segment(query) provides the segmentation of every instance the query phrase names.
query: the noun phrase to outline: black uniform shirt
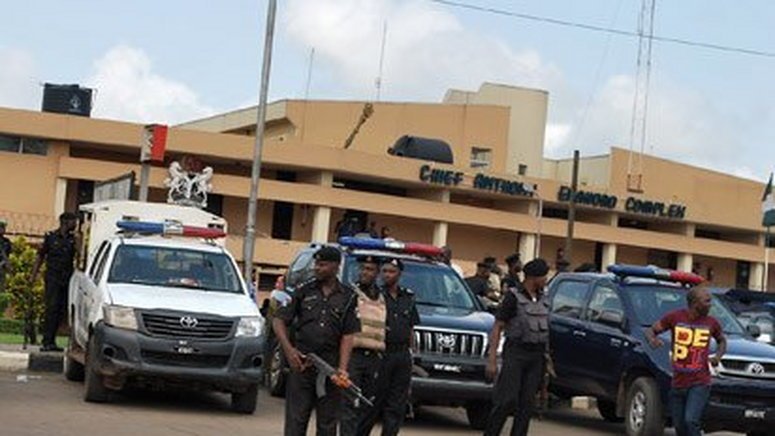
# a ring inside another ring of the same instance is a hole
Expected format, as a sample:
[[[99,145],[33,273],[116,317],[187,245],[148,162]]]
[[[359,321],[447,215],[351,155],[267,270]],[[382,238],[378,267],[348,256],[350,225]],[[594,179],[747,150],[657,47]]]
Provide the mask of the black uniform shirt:
[[[503,279],[502,284],[502,290],[504,294],[507,290],[511,288],[515,288],[520,289],[521,287],[521,283],[518,277],[513,276],[510,274]]]
[[[43,243],[40,249],[40,254],[45,258],[46,264],[46,273],[47,277],[60,278],[69,279],[73,272],[74,266],[74,259],[76,250],[74,237],[72,233],[63,235],[57,230],[46,233]]]
[[[399,292],[397,298],[393,299],[386,287],[383,291],[385,296],[387,312],[387,319],[386,344],[404,344],[409,345],[414,326],[420,323],[420,319],[416,307],[415,300],[413,292],[403,287],[399,287]]]
[[[360,325],[355,312],[356,307],[355,294],[352,288],[338,281],[333,293],[326,297],[319,282],[314,279],[303,284],[295,290],[292,301],[289,305],[278,310],[277,316],[288,325],[293,323],[295,334],[295,346],[303,353],[313,352],[328,360],[336,360],[342,335],[354,334],[360,330]]]
[[[365,285],[359,282],[355,286],[362,292],[372,299],[375,300],[378,298],[380,291],[379,287],[374,283],[370,285]]]
[[[466,282],[471,290],[475,295],[484,297],[488,294],[489,290],[489,280],[478,276],[473,276],[465,279]]]
[[[514,292],[510,288],[504,295],[496,314],[496,319],[500,321],[507,322],[517,315],[517,298]],[[518,291],[522,293],[529,299],[531,298],[520,283],[516,288]],[[542,296],[539,293],[538,297],[539,301]]]

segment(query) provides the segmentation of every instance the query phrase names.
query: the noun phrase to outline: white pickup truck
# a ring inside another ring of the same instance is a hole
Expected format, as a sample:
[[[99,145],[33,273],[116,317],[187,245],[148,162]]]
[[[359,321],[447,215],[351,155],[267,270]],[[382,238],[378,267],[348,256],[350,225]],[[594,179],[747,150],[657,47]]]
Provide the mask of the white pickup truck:
[[[198,209],[173,205],[118,201],[108,201],[81,206],[79,253],[76,271],[70,281],[68,312],[71,336],[65,359],[65,375],[68,380],[85,381],[85,401],[101,402],[109,400],[111,392],[130,384],[155,387],[173,385],[232,393],[232,410],[249,414],[255,412],[258,386],[261,379],[264,339],[262,335],[264,320],[248,293],[235,261],[224,247],[226,223],[222,218]]]

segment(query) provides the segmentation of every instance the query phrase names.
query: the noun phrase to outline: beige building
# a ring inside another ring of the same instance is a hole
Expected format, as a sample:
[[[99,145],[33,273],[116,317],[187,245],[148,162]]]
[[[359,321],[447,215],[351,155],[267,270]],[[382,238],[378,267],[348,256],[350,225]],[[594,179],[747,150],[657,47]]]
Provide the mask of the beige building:
[[[390,228],[397,239],[452,246],[456,261],[471,273],[477,260],[489,255],[501,259],[518,250],[526,260],[538,253],[553,263],[566,233],[571,162],[546,160],[543,151],[548,95],[542,91],[487,84],[475,92],[450,90],[441,103],[373,103],[373,113],[359,129],[349,149],[343,147],[364,111],[364,102],[282,100],[269,107],[260,189],[254,262],[269,276],[287,267],[295,251],[310,241],[334,241],[336,225],[346,216],[355,216],[364,222]],[[627,150],[615,148],[608,155],[582,158],[572,267],[589,261],[603,267],[615,262],[657,265],[697,271],[716,285],[761,288],[765,239],[761,225],[760,198],[764,187],[760,183],[648,156],[635,156],[642,165],[641,193],[628,190],[628,162],[633,158]],[[139,169],[138,158],[143,126],[137,124],[0,108],[0,216],[9,220],[9,233],[37,237],[54,225],[57,214],[92,200],[94,184]],[[257,109],[247,108],[171,127],[167,143],[166,163],[189,156],[215,169],[209,209],[224,216],[230,222],[229,248],[241,260]],[[453,165],[388,155],[386,150],[404,135],[444,140],[453,151]],[[165,166],[151,169],[151,201],[166,201]]]

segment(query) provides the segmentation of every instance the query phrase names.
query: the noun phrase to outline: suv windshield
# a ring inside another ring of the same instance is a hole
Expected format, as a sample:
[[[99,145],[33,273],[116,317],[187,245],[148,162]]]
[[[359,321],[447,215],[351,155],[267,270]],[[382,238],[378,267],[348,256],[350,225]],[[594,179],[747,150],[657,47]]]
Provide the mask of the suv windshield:
[[[664,286],[655,286],[640,285],[627,287],[634,310],[642,326],[649,326],[661,318],[667,313],[674,310],[686,308],[686,290]],[[713,295],[710,315],[719,321],[725,333],[743,335],[744,331],[734,316],[719,299],[717,295]]]
[[[401,285],[410,289],[415,293],[416,303],[421,305],[445,307],[457,309],[478,310],[473,296],[459,276],[449,267],[436,264],[404,260],[405,269],[401,277]],[[348,256],[345,266],[343,277],[344,283],[354,283],[358,280],[359,268],[359,263],[352,257]]]
[[[224,254],[177,248],[130,245],[122,245],[117,248],[108,281],[112,283],[128,283],[157,286],[180,287],[212,291],[242,293],[242,290],[236,269],[228,256]]]

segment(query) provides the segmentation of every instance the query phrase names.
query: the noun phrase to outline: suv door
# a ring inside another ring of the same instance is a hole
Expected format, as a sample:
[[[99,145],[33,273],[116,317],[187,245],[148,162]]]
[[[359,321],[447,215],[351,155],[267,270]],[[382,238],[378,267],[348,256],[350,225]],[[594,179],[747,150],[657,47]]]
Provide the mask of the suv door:
[[[606,282],[598,282],[594,286],[591,298],[585,312],[586,330],[585,350],[580,361],[584,368],[585,377],[589,377],[593,381],[591,394],[601,398],[615,400],[622,371],[622,362],[629,346],[632,342],[624,331],[625,319],[625,313],[622,301],[617,289],[613,284]],[[622,321],[616,323],[617,318]]]
[[[110,248],[110,242],[104,241],[100,246],[94,259],[90,266],[89,270],[84,274],[78,274],[78,278],[72,284],[76,289],[70,295],[73,300],[71,304],[74,308],[74,318],[71,327],[74,331],[74,335],[79,345],[85,346],[88,339],[88,327],[90,322],[93,321],[90,315],[94,309],[97,299],[98,292],[97,283],[103,272]]]
[[[573,278],[557,280],[553,285],[551,294],[550,333],[550,342],[555,370],[557,374],[556,384],[574,391],[584,391],[585,387],[581,384],[585,381],[578,364],[579,356],[586,352],[584,343],[586,334],[583,318],[584,308],[586,304],[590,288],[590,282]]]

